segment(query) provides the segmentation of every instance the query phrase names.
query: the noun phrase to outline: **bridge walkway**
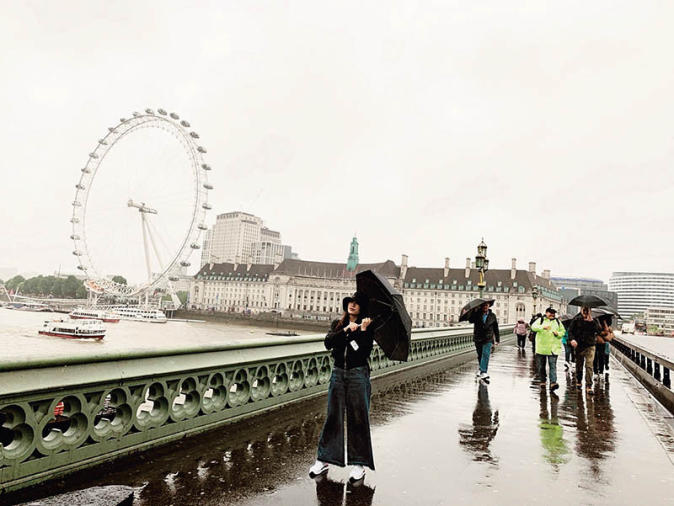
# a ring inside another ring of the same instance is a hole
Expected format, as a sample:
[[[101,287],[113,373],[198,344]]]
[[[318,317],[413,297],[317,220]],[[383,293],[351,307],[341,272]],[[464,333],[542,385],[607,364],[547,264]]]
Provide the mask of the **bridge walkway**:
[[[95,485],[120,484],[138,486],[136,504],[211,505],[219,504],[270,505],[520,504],[674,504],[674,439],[671,418],[613,358],[609,377],[596,381],[596,396],[574,390],[571,375],[558,363],[560,387],[557,397],[540,389],[534,379],[533,356],[529,349],[523,354],[515,346],[504,344],[493,354],[490,366],[491,381],[488,386],[475,380],[475,362],[452,368],[441,362],[376,382],[371,411],[376,472],[369,472],[362,486],[347,485],[348,469],[332,468],[323,480],[310,480],[306,473],[315,456],[316,444],[324,417],[325,397],[236,424],[76,474],[49,486],[52,493]]]

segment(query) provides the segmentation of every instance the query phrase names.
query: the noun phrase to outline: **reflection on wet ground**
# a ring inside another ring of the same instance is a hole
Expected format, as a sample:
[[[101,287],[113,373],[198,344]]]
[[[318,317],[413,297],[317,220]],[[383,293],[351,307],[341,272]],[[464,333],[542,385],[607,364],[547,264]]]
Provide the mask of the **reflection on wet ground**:
[[[325,397],[213,431],[74,475],[41,491],[21,494],[23,499],[96,485],[123,484],[138,487],[137,505],[293,504],[343,505],[540,503],[553,504],[630,504],[648,498],[649,504],[673,504],[674,464],[645,417],[636,408],[641,389],[621,366],[612,366],[610,380],[598,380],[595,397],[575,390],[572,375],[558,367],[560,388],[556,395],[541,391],[534,377],[533,355],[504,344],[492,357],[490,385],[481,384],[474,379],[475,363],[449,369],[441,364],[417,370],[422,376],[397,384],[391,379],[376,380],[372,404],[373,445],[378,472],[369,472],[363,482],[354,486],[347,483],[349,469],[331,468],[326,477],[313,481],[306,474],[315,457],[316,445],[324,418]]]

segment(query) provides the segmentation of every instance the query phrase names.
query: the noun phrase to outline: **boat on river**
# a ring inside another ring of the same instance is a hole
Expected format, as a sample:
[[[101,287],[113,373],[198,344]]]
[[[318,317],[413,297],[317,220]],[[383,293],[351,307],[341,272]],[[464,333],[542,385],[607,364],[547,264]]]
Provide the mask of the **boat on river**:
[[[99,320],[106,323],[117,323],[121,320],[119,317],[109,312],[102,309],[94,308],[78,308],[69,313],[70,319],[90,319]]]
[[[167,323],[167,318],[164,312],[158,309],[145,307],[123,306],[112,306],[109,311],[118,317],[123,320],[136,321],[155,323]]]
[[[106,328],[101,320],[86,319],[73,321],[69,319],[58,319],[56,320],[48,320],[44,322],[42,329],[38,331],[39,334],[44,335],[75,339],[101,339],[105,338]]]

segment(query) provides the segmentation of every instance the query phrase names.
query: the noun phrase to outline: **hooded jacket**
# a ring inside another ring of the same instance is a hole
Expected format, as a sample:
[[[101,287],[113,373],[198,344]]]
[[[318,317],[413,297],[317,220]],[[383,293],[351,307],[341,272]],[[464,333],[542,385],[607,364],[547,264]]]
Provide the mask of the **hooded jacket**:
[[[334,361],[334,366],[344,369],[349,369],[362,366],[369,366],[369,359],[373,346],[373,327],[369,325],[365,332],[360,329],[353,332],[345,332],[343,327],[339,325],[340,320],[334,320],[331,325],[331,328],[325,337],[324,342],[326,349],[330,350]],[[357,318],[356,323],[360,323],[361,318]]]
[[[488,311],[486,321],[483,322],[483,313],[478,311],[473,311],[468,321],[474,324],[473,340],[477,344],[484,344],[491,341],[492,342],[500,343],[500,336],[497,318],[491,310]]]
[[[548,319],[545,315],[541,318],[535,320],[531,326],[532,331],[536,333],[535,348],[536,354],[545,355],[560,355],[562,347],[562,339],[565,333],[565,328],[561,322],[557,319]],[[544,329],[547,325],[550,329]]]

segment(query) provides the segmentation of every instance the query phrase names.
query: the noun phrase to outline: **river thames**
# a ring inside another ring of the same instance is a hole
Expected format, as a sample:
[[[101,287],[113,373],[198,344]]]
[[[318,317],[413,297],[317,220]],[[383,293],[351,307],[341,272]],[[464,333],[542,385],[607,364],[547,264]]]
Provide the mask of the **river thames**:
[[[107,332],[103,340],[69,339],[39,335],[38,332],[44,321],[62,318],[69,319],[67,314],[20,311],[0,308],[0,347],[3,351],[2,361],[80,356],[114,354],[121,352],[152,350],[189,346],[246,343],[256,340],[284,339],[284,336],[273,336],[265,334],[276,330],[270,327],[257,327],[219,322],[192,322],[170,321],[164,324],[127,321],[106,324]],[[313,334],[317,331],[295,330],[300,335]]]

